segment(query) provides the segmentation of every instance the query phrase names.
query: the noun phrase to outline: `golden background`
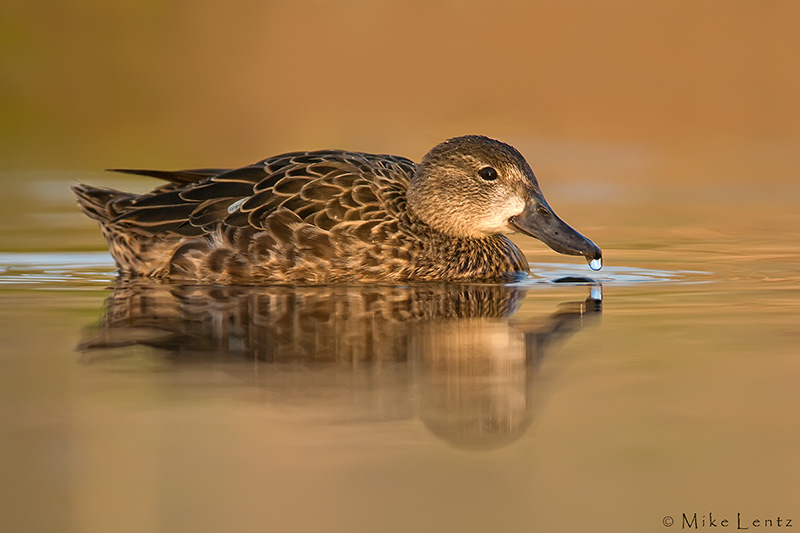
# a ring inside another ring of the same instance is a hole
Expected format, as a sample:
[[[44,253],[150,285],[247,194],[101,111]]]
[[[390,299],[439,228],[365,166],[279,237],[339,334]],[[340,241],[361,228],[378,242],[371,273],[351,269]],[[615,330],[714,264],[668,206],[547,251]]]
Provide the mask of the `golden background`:
[[[384,422],[360,417],[371,410],[365,391],[415,402],[417,388],[383,387],[368,378],[351,388],[334,373],[304,387],[263,388],[257,366],[201,365],[180,369],[148,353],[86,365],[75,351],[83,331],[99,320],[113,268],[45,265],[41,273],[2,271],[9,283],[0,294],[0,403],[10,421],[0,422],[0,443],[9,443],[0,489],[0,522],[4,531],[268,531],[379,531],[666,531],[661,519],[713,512],[719,518],[800,518],[798,387],[800,104],[800,2],[793,0],[311,1],[5,0],[0,9],[0,249],[11,262],[33,257],[37,264],[107,249],[95,223],[79,213],[68,185],[79,181],[141,191],[157,182],[98,172],[107,167],[176,168],[243,165],[283,151],[335,147],[421,157],[433,144],[457,134],[482,133],[513,143],[529,158],[550,203],[564,219],[603,247],[607,277],[602,327],[584,328],[542,364],[542,395],[531,428],[517,444],[480,456],[446,448],[411,417]],[[586,297],[586,287],[543,283],[532,287],[520,315],[534,318]],[[586,266],[581,258],[560,257],[532,238],[517,238],[530,261]],[[665,282],[625,282],[625,273],[666,275]]]
[[[758,184],[796,179],[800,163],[800,71],[798,67],[800,2],[719,0],[521,2],[333,0],[190,2],[73,0],[60,2],[13,2],[1,8],[0,169],[94,170],[114,166],[177,167],[242,165],[282,151],[334,147],[405,155],[418,160],[434,143],[459,134],[481,133],[511,142],[525,152],[538,174],[566,158],[579,165],[557,175],[593,180],[592,169],[607,168],[602,180],[712,182],[757,180]]]

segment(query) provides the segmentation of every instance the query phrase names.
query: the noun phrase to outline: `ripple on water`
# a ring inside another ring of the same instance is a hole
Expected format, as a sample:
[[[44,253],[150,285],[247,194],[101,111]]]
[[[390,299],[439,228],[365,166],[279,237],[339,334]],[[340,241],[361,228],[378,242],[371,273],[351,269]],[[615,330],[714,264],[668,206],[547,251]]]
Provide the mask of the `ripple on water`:
[[[712,275],[708,272],[681,270],[670,271],[646,269],[637,267],[615,266],[604,266],[602,271],[598,272],[587,270],[586,266],[578,264],[560,263],[530,263],[531,270],[534,274],[532,280],[522,283],[589,283],[612,284],[633,284],[658,282],[681,283],[697,283],[710,281]]]
[[[80,253],[0,253],[0,285],[42,285],[80,283],[107,283],[114,279],[116,275],[114,262],[107,252],[84,252]]]
[[[84,252],[82,253],[0,253],[0,285],[20,284],[24,285],[39,284],[59,284],[76,282],[107,283],[116,277],[114,262],[107,252]],[[589,271],[585,265],[565,263],[531,263],[531,269],[534,273],[533,277],[518,283],[522,285],[549,283],[579,283],[632,284],[648,282],[693,283],[710,281],[710,274],[705,272],[680,270],[676,271],[656,270],[622,266],[605,266],[601,272]]]

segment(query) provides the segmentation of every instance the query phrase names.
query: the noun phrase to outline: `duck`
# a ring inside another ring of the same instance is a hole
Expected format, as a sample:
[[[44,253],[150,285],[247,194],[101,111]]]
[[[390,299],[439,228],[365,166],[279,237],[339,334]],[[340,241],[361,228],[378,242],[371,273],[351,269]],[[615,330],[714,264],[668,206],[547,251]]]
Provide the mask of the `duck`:
[[[418,163],[401,156],[338,150],[301,151],[280,154],[238,169],[208,168],[171,171],[127,169],[109,170],[161,179],[165,182],[144,195],[81,184],[71,187],[83,212],[98,223],[121,275],[223,284],[296,283],[324,284],[346,282],[401,283],[417,281],[469,282],[520,280],[531,272],[525,256],[506,234],[520,233],[536,238],[560,254],[584,256],[594,270],[603,265],[601,248],[560,219],[546,201],[531,167],[521,153],[509,144],[481,135],[464,135],[437,144]]]

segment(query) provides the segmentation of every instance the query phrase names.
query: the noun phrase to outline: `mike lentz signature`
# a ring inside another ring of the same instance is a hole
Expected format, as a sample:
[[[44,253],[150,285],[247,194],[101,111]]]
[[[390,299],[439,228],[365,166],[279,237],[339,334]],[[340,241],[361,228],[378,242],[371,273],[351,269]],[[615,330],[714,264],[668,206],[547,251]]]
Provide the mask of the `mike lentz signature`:
[[[729,528],[737,530],[743,530],[771,528],[778,528],[793,527],[793,519],[779,516],[771,517],[763,517],[753,518],[737,512],[735,520],[727,517],[721,518],[710,513],[698,515],[697,513],[688,514],[683,512],[678,520],[681,529]],[[662,524],[666,527],[671,527],[676,524],[676,519],[669,515],[663,517]]]

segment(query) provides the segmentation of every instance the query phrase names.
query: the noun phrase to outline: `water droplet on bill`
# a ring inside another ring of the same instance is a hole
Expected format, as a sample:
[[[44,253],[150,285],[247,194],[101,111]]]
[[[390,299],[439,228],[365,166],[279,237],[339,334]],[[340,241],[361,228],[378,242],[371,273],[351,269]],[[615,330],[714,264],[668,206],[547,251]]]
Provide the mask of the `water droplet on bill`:
[[[592,270],[597,271],[599,271],[602,267],[602,258],[596,258],[589,261],[589,266]]]

